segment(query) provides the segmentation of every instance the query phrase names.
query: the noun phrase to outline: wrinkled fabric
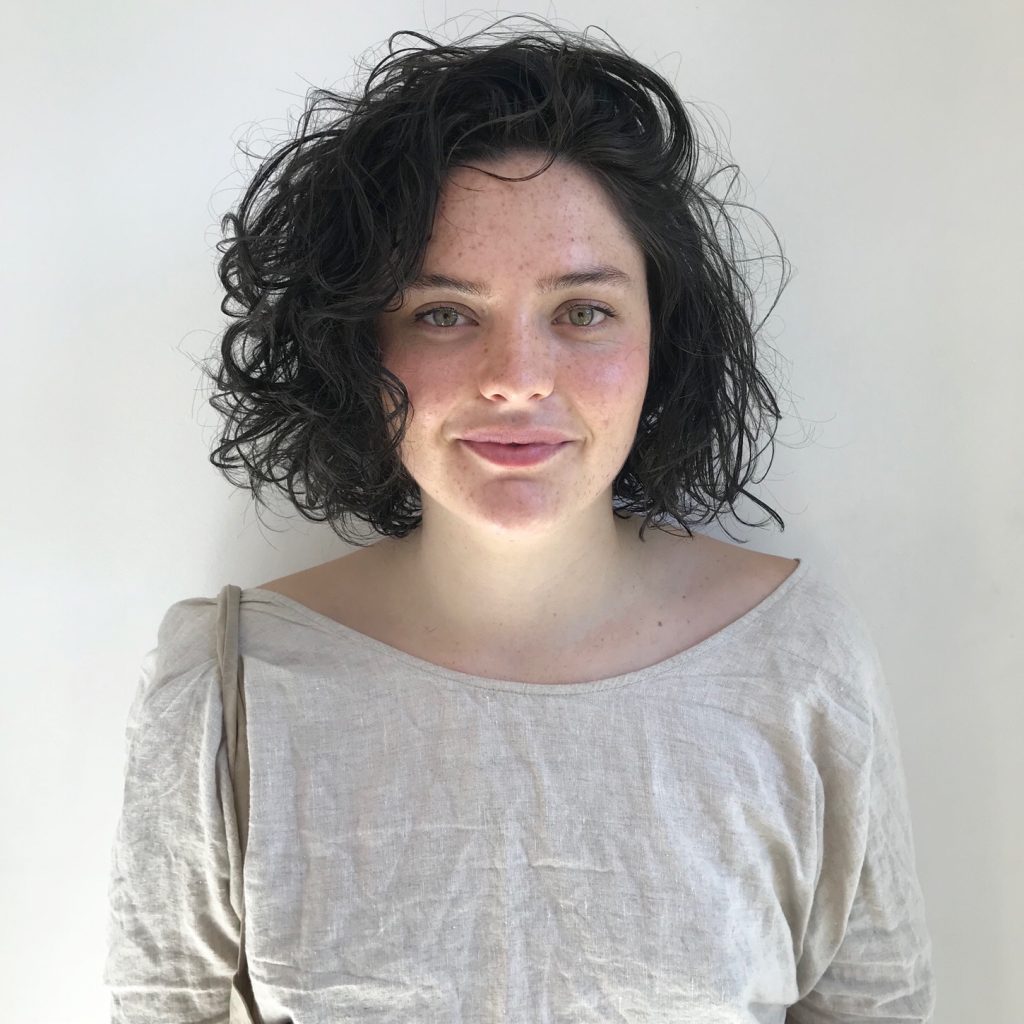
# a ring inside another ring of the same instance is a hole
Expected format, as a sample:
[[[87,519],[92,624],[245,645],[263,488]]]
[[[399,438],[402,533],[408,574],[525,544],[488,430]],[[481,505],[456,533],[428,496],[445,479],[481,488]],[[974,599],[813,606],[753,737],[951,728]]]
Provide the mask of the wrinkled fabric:
[[[243,590],[240,617],[251,772],[250,836],[244,867],[246,946],[254,993],[266,1024],[421,1022],[799,1024],[929,1021],[934,1010],[934,977],[896,724],[884,674],[864,620],[850,600],[801,561],[794,573],[756,607],[703,642],[654,666],[600,681],[545,685],[479,678],[425,662],[264,589]],[[123,808],[113,843],[106,983],[115,1024],[224,1023],[237,952],[242,870],[226,760],[216,647],[217,598],[190,598],[167,609],[128,715]]]

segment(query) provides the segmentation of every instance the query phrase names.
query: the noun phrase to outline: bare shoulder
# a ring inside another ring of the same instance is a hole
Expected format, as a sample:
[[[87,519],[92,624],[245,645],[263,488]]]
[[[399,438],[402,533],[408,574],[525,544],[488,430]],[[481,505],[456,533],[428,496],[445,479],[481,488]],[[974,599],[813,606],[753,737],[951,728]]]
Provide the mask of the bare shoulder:
[[[756,550],[748,546],[743,546],[706,537],[721,554],[723,559],[730,559],[748,575],[771,581],[782,581],[794,571],[798,564],[798,560],[774,555]]]
[[[695,571],[690,583],[690,594],[700,594],[722,622],[731,621],[758,605],[796,571],[800,560],[778,556],[755,550],[749,546],[723,541],[700,534],[701,540]]]
[[[380,552],[375,550],[380,544],[375,544],[365,548],[359,548],[340,557],[298,572],[274,579],[257,585],[258,589],[276,592],[322,612],[327,602],[327,595],[331,593],[336,601],[342,587],[357,591]]]
[[[281,594],[324,616],[395,647],[408,649],[403,638],[411,633],[406,601],[392,599],[390,595],[406,593],[401,581],[395,584],[396,573],[390,556],[394,549],[394,542],[385,538],[370,545],[308,569],[261,584],[260,588]]]
[[[749,546],[724,541],[702,534],[693,534],[700,539],[700,557],[697,562],[706,581],[710,583],[716,580],[731,584],[741,581],[754,588],[767,587],[772,590],[787,578],[798,567],[798,560],[774,555],[756,550]]]
[[[692,537],[673,531],[648,531],[643,547],[647,549],[640,564],[642,576],[650,586],[652,598],[662,610],[673,609],[676,622],[689,622],[697,639],[707,636],[754,608],[783,583],[797,568],[799,561],[758,551],[749,546],[723,541],[694,530]]]

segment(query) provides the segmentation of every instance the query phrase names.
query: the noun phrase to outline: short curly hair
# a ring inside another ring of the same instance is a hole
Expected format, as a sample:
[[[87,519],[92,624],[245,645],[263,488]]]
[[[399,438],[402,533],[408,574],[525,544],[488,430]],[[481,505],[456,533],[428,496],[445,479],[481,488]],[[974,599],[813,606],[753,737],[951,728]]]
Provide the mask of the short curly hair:
[[[359,95],[311,89],[298,133],[259,166],[238,207],[220,220],[235,233],[219,243],[218,276],[227,293],[220,308],[234,319],[220,337],[215,369],[204,370],[220,390],[208,402],[224,416],[223,431],[209,459],[233,485],[250,489],[259,506],[264,484],[278,485],[305,518],[329,525],[347,544],[364,545],[343,521],[353,515],[381,535],[402,538],[422,525],[421,491],[399,456],[411,402],[402,382],[383,366],[373,320],[384,310],[398,308],[422,265],[441,189],[451,168],[527,150],[554,159],[589,170],[603,186],[645,257],[651,320],[649,380],[633,445],[613,484],[613,514],[646,517],[639,531],[672,518],[692,536],[688,522],[704,522],[744,493],[786,528],[779,514],[745,490],[760,452],[744,461],[744,441],[753,448],[765,419],[772,444],[780,411],[767,380],[756,365],[751,290],[720,244],[708,210],[722,206],[695,177],[700,146],[683,104],[666,78],[611,46],[542,21],[544,29],[471,46],[482,32],[447,45],[415,32],[395,32]],[[394,39],[410,34],[428,45],[395,51]],[[231,473],[241,465],[246,473],[240,482]]]

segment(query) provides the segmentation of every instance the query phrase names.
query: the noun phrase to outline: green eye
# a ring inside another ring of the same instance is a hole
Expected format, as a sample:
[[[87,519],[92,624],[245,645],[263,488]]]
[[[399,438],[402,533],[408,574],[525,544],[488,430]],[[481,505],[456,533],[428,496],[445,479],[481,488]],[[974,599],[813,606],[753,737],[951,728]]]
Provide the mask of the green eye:
[[[414,320],[418,322],[433,314],[438,312],[448,314],[455,317],[462,316],[459,312],[452,307],[440,306],[421,312],[415,316]],[[446,328],[456,326],[452,323],[442,324],[431,322],[427,326]]]
[[[567,314],[571,317],[578,312],[590,311],[588,323],[581,323],[571,320],[574,326],[584,328],[599,327],[608,319],[615,317],[616,313],[608,307],[601,305],[588,303],[574,305],[567,310]],[[418,313],[413,318],[415,322],[426,322],[428,326],[444,330],[458,326],[456,322],[439,323],[425,319],[436,313],[446,314],[451,318],[457,318],[463,315],[453,307],[447,306],[438,306]],[[601,313],[604,317],[595,324],[593,315],[594,311]]]

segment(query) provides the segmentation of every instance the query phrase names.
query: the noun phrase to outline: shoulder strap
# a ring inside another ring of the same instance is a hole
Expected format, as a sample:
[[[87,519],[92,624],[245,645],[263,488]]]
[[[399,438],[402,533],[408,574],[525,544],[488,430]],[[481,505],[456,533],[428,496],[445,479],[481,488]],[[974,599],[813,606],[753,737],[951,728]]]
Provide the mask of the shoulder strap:
[[[234,798],[240,844],[243,857],[247,846],[249,805],[248,795],[249,783],[249,768],[244,691],[244,671],[239,649],[240,588],[229,584],[222,589],[218,603],[218,656],[220,663],[221,690],[228,758],[234,789]]]
[[[233,790],[244,876],[244,859],[247,846],[249,815],[249,769],[243,663],[239,650],[240,587],[228,584],[223,587],[218,598],[218,625],[217,642],[226,745]],[[263,1024],[252,991],[244,945],[245,920],[244,893],[240,903],[239,959],[230,994],[229,1024]]]

